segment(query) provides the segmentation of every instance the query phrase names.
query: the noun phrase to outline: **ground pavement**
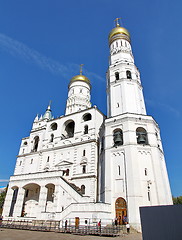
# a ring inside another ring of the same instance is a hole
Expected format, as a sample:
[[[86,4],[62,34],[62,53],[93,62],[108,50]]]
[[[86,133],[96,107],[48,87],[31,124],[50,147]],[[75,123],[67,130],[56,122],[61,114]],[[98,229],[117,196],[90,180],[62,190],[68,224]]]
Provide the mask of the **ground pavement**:
[[[123,237],[119,236],[120,237],[108,237],[92,236],[88,236],[90,235],[84,236],[76,235],[59,233],[51,232],[43,232],[33,231],[23,230],[5,229],[0,229],[0,240],[26,240],[24,239],[31,240],[76,240],[99,240],[97,239],[104,240],[115,240],[113,239],[120,240],[142,240],[142,235],[139,233],[132,233],[128,235],[124,235]]]

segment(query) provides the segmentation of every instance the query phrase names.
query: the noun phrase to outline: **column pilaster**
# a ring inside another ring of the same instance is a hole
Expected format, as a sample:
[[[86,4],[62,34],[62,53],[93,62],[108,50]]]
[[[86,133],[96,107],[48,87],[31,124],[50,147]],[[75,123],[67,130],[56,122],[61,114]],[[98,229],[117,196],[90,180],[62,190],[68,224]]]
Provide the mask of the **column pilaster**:
[[[41,186],[40,190],[39,199],[39,212],[41,215],[41,212],[45,212],[46,204],[47,197],[47,193],[48,189],[44,186]]]
[[[2,217],[3,215],[4,219],[7,219],[5,218],[9,216],[9,214],[10,210],[13,197],[13,193],[14,193],[13,189],[9,186],[7,192],[4,205],[3,210]]]
[[[25,189],[21,187],[18,189],[18,193],[15,205],[14,210],[13,216],[16,217],[21,217],[22,210],[24,199],[25,193]]]

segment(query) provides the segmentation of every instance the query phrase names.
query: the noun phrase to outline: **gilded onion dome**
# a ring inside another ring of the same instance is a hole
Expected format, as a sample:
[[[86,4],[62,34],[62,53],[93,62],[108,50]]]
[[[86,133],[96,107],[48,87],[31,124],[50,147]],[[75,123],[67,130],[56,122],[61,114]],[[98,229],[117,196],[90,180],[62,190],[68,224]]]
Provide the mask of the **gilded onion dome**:
[[[125,28],[120,26],[120,23],[119,25],[118,21],[119,17],[117,20],[116,27],[112,29],[110,33],[109,32],[109,37],[108,37],[110,45],[115,39],[121,38],[125,39],[129,41],[130,41],[130,35],[129,31]]]
[[[71,78],[70,83],[70,84],[76,81],[81,81],[85,82],[90,85],[90,80],[85,76],[81,74],[79,75],[77,75]]]
[[[76,81],[81,81],[86,83],[90,85],[91,85],[90,82],[90,81],[86,76],[82,75],[82,70],[83,64],[80,64],[80,74],[75,76],[71,78],[70,83],[70,84]]]

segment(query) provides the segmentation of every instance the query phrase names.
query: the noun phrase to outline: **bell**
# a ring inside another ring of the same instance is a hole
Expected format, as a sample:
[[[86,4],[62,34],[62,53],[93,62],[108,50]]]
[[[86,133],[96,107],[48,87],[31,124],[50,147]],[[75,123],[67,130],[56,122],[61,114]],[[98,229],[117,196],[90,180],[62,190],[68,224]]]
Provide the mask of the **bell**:
[[[123,144],[123,140],[121,132],[116,132],[114,135],[114,144],[117,145],[122,145]]]
[[[146,136],[142,134],[140,134],[137,139],[137,143],[140,144],[145,144],[146,142]]]

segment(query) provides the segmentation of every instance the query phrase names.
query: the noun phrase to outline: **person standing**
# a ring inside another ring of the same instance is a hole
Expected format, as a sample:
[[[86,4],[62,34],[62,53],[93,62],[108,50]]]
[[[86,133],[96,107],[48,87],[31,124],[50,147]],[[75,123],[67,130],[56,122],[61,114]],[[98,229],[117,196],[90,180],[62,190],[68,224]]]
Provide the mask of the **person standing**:
[[[119,225],[118,224],[118,220],[116,216],[115,221],[115,226]]]
[[[66,219],[65,224],[65,231],[67,231],[67,225],[68,221]]]
[[[130,225],[127,221],[126,223],[127,232],[129,235],[130,231]]]
[[[101,232],[101,219],[98,223],[98,228],[100,234]]]

